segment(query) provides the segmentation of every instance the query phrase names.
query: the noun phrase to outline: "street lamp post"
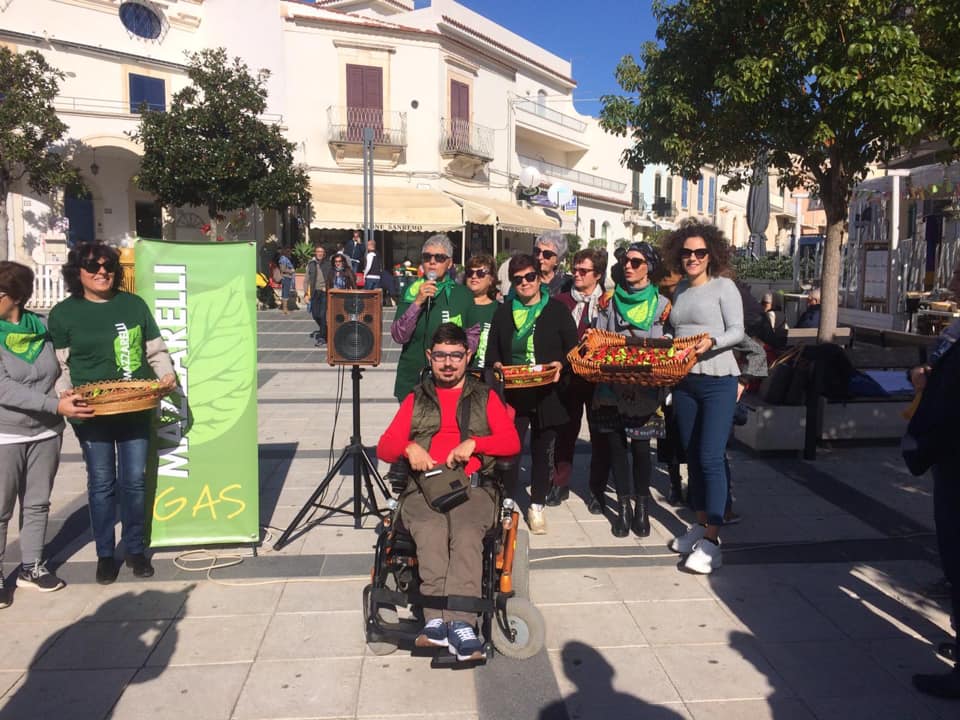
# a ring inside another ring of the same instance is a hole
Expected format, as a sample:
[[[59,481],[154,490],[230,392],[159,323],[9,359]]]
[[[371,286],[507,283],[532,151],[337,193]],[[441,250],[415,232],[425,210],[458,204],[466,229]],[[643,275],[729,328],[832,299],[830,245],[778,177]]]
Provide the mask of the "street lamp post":
[[[801,200],[809,199],[809,193],[805,192],[799,192],[797,193],[792,193],[791,197],[795,200],[795,207],[796,219],[790,247],[790,256],[792,257],[799,248],[799,239],[802,232],[802,221]]]

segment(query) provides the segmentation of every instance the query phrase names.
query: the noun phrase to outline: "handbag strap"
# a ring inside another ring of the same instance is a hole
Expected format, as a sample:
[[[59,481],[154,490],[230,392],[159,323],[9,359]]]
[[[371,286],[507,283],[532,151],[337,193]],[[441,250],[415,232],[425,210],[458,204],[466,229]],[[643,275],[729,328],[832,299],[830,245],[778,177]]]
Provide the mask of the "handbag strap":
[[[460,438],[462,442],[468,439],[469,435],[469,424],[471,399],[469,394],[462,397],[460,407],[460,417],[458,418],[458,422],[460,429]]]

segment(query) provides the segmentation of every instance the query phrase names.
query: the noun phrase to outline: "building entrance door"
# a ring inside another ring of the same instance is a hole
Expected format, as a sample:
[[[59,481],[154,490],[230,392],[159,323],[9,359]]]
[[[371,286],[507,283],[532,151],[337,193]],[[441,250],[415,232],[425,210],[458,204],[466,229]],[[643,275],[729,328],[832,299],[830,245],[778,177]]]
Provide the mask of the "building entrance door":
[[[93,205],[90,195],[82,196],[69,193],[65,196],[64,205],[65,214],[69,222],[67,237],[68,246],[72,247],[81,242],[93,242],[96,238],[95,233]]]

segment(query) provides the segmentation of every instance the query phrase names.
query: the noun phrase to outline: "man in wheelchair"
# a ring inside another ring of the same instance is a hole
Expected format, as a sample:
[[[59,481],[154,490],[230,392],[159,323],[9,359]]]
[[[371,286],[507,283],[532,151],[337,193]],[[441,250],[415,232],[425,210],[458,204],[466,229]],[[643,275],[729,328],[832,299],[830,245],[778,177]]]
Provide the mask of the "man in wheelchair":
[[[471,359],[466,332],[455,324],[440,324],[426,353],[432,375],[419,384],[403,401],[398,412],[378,443],[377,456],[389,464],[406,459],[411,469],[410,478],[400,496],[400,519],[416,543],[421,595],[428,597],[460,596],[481,598],[484,535],[499,519],[493,475],[494,458],[516,456],[520,451],[519,438],[506,407],[494,390],[466,372]],[[424,626],[414,642],[417,647],[445,647],[461,661],[482,659],[484,651],[476,630],[477,613],[424,607]]]

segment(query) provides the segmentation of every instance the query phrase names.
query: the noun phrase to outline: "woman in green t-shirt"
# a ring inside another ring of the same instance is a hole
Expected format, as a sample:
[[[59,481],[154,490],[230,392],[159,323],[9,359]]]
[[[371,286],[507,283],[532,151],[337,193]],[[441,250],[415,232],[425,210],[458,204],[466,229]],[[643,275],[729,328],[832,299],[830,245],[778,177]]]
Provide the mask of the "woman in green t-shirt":
[[[122,270],[116,249],[99,243],[83,243],[72,249],[62,270],[70,296],[54,307],[49,315],[49,327],[62,373],[56,389],[63,392],[75,386],[107,380],[159,378],[162,388],[173,389],[177,383],[173,363],[151,312],[142,298],[121,290]],[[114,582],[118,569],[114,560],[117,488],[119,493],[122,533],[127,563],[136,577],[151,577],[154,569],[145,555],[145,475],[151,428],[150,411],[95,418],[73,425],[81,446],[88,476],[88,501],[98,560],[95,580],[102,585]]]
[[[468,259],[465,272],[465,285],[473,295],[473,306],[468,313],[465,327],[472,328],[479,325],[479,336],[477,348],[471,364],[476,368],[483,368],[489,332],[494,314],[499,305],[496,301],[498,291],[495,260],[491,255],[479,254]]]

